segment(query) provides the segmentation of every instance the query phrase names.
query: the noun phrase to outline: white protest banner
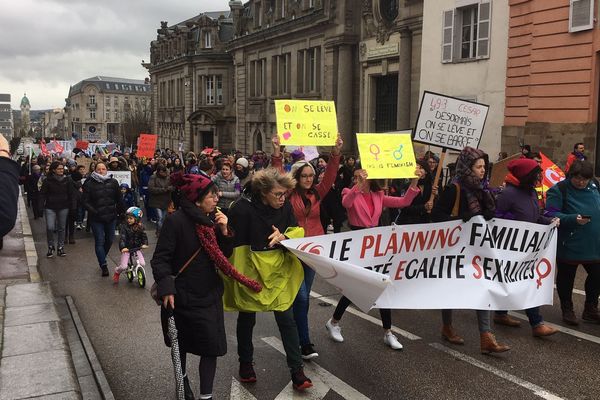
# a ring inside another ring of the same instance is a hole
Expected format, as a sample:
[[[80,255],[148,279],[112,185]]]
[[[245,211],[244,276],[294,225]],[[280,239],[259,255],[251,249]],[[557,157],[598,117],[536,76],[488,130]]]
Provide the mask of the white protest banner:
[[[388,277],[392,282],[377,299],[375,308],[430,309],[464,309],[519,310],[552,303],[554,278],[556,266],[556,227],[498,219],[486,221],[480,215],[465,223],[460,220],[440,223],[383,227],[283,241],[284,245],[322,276],[334,268],[338,282],[344,282],[343,293],[354,302],[353,296],[372,299],[380,287],[365,284],[358,278],[350,282],[344,279],[356,270],[370,270]],[[337,268],[342,262],[346,268]]]
[[[422,100],[416,125],[413,136],[413,141],[448,149],[460,151],[467,146],[478,148],[484,128],[489,106],[436,93],[425,91]]]
[[[118,181],[119,185],[125,183],[131,188],[131,172],[129,171],[109,171],[109,175],[114,179]]]

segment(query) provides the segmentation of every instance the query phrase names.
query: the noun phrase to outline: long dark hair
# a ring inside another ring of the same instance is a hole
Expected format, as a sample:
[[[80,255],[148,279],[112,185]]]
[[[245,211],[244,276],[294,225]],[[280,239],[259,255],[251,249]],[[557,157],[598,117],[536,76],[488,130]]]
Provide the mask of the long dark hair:
[[[54,161],[50,164],[49,171],[49,175],[56,175],[56,172],[55,172],[58,167],[62,165],[62,163],[58,161]]]
[[[310,193],[314,194],[317,201],[319,201],[320,197],[317,191],[314,190],[316,179],[317,181],[316,171],[308,163],[296,169],[293,177],[296,181],[295,187],[293,190],[300,196],[303,203],[306,209],[306,214],[307,216],[310,212],[312,204],[310,200],[308,199],[307,194]],[[300,177],[302,172],[305,168],[309,168],[315,174],[311,188],[305,189],[300,186]]]

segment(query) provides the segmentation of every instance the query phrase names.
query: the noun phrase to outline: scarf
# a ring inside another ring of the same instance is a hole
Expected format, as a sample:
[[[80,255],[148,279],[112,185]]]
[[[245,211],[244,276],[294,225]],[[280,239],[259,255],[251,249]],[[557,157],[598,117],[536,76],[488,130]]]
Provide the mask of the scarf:
[[[496,208],[491,194],[488,190],[484,190],[483,180],[476,176],[471,168],[478,159],[487,157],[487,155],[481,150],[470,147],[465,147],[461,152],[456,163],[456,175],[452,183],[458,183],[461,187],[465,189],[467,205],[470,212],[474,214],[480,214],[483,210],[492,211]]]
[[[94,171],[90,176],[91,178],[100,183],[103,183],[112,178],[111,177],[111,176],[107,174],[108,175],[101,175]]]
[[[180,205],[183,211],[195,224],[196,233],[203,249],[213,263],[224,275],[237,281],[243,285],[258,293],[263,289],[260,283],[247,277],[239,272],[229,261],[225,256],[219,247],[216,236],[215,227],[209,216],[203,213],[196,205],[186,198],[182,196]]]

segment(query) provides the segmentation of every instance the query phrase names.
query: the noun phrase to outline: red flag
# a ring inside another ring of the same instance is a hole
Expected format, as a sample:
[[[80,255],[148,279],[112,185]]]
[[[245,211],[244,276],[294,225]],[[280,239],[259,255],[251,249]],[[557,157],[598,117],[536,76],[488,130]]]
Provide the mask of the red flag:
[[[49,155],[50,154],[46,146],[45,140],[43,138],[40,143],[40,145],[41,153],[45,155]]]
[[[545,203],[546,194],[549,189],[557,183],[565,179],[565,175],[563,171],[551,160],[542,153],[540,151],[540,155],[542,160],[541,164],[542,172],[542,180],[541,185],[536,188],[538,192]]]
[[[54,146],[54,152],[58,153],[62,153],[64,151],[64,147],[58,143],[56,139],[53,140]]]

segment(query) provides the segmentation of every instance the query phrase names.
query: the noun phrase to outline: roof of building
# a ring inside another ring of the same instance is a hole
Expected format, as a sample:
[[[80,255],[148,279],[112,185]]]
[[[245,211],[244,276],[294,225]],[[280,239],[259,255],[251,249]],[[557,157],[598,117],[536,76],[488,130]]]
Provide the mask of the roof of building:
[[[25,93],[21,101],[21,106],[30,106],[30,104],[29,100],[26,95]]]
[[[175,24],[169,27],[169,29],[173,29],[177,26],[185,26],[187,22],[194,22],[198,20],[203,16],[206,16],[214,20],[218,20],[222,16],[224,17],[224,21],[229,22],[233,22],[230,9],[225,11],[221,11],[205,12],[183,21]]]
[[[136,92],[142,94],[151,94],[150,84],[142,80],[122,78],[99,76],[95,76],[81,81],[71,87],[69,92],[69,96],[81,91],[82,87],[86,84],[95,84],[101,92]]]

